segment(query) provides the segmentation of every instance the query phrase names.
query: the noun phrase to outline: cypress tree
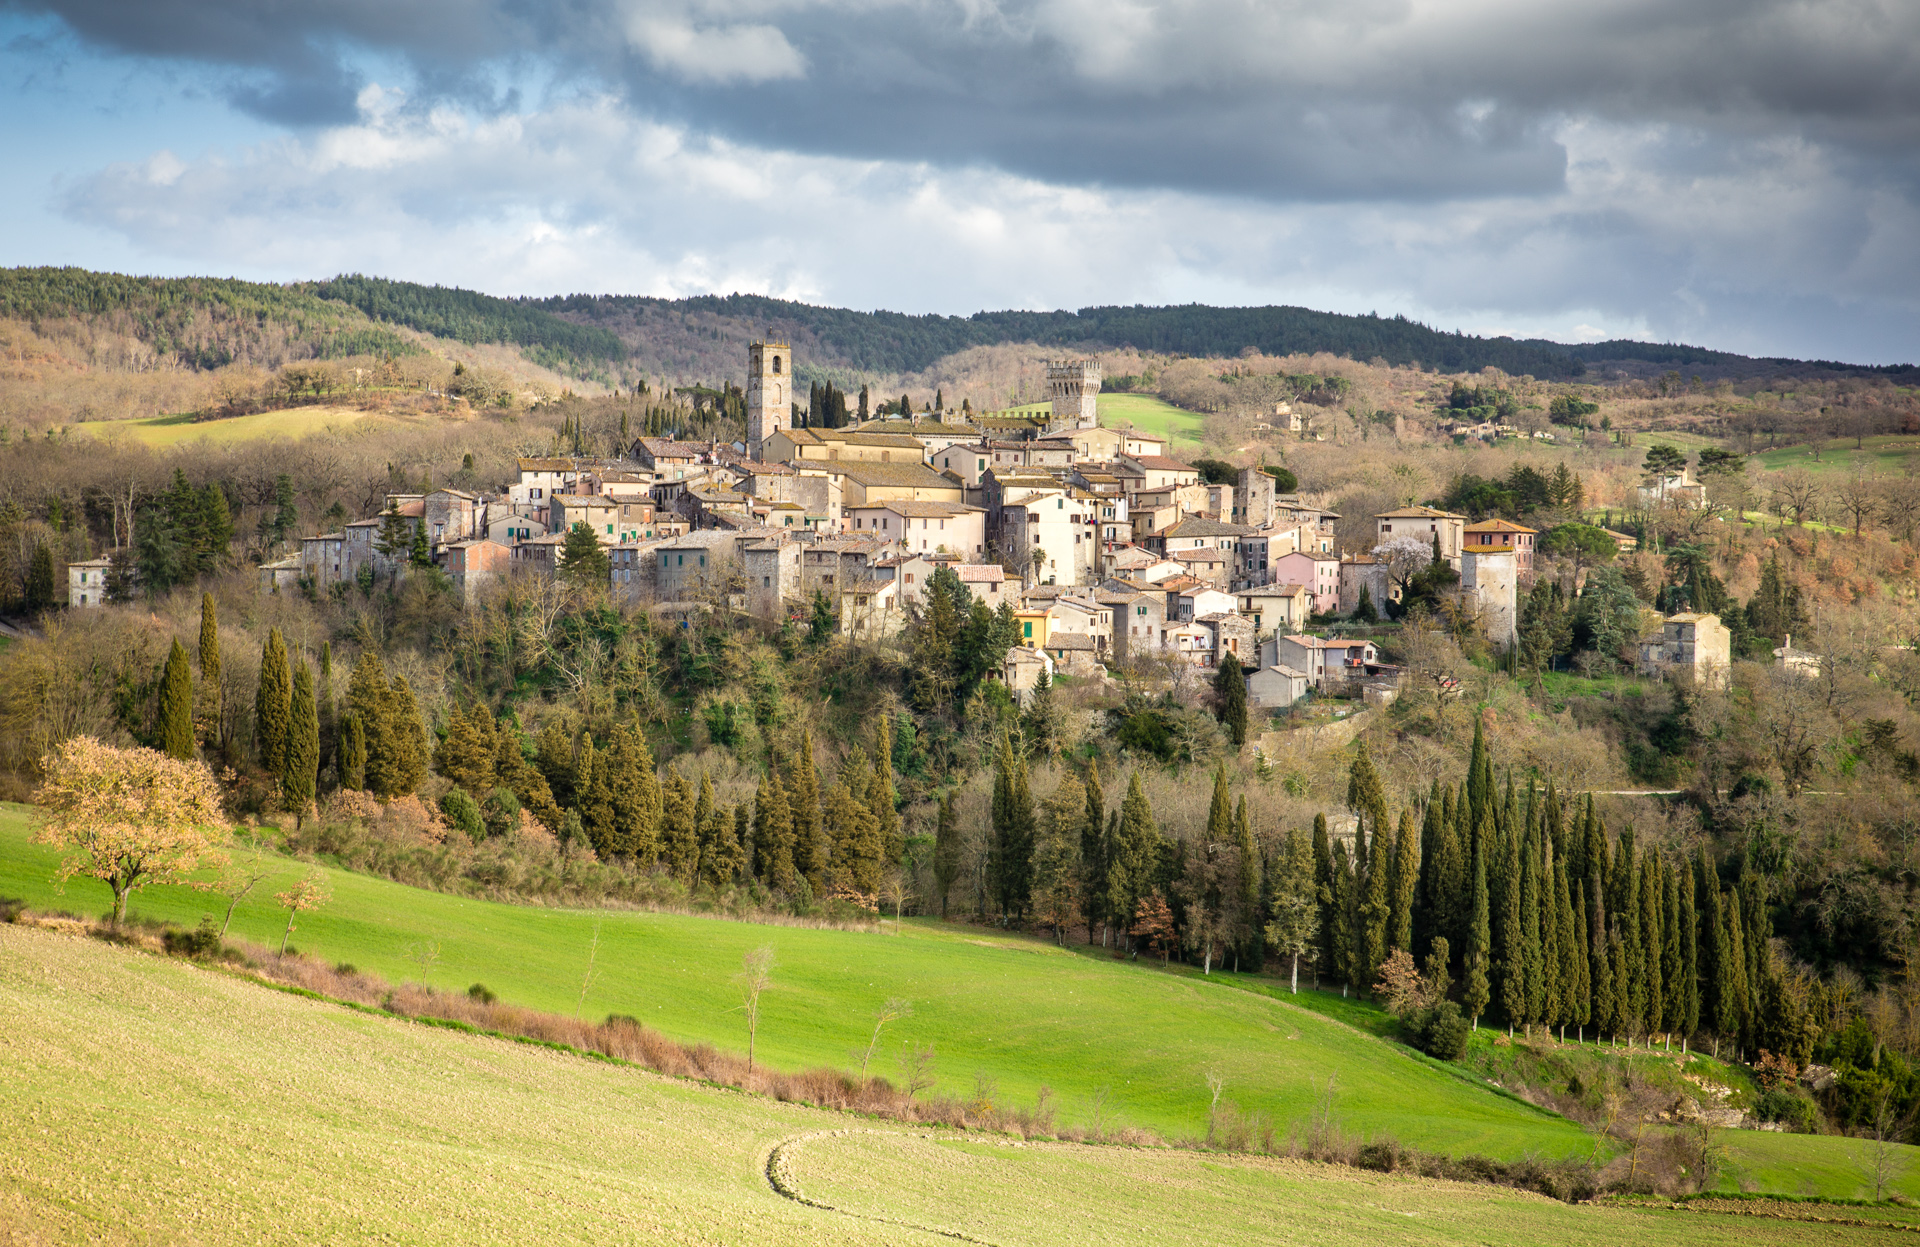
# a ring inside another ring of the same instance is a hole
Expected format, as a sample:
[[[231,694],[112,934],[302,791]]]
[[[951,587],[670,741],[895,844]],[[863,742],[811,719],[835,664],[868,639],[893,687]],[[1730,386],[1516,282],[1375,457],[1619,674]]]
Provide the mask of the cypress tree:
[[[1433,938],[1447,938],[1458,964],[1454,969],[1464,972],[1465,958],[1471,947],[1471,908],[1472,872],[1469,839],[1460,833],[1458,812],[1465,802],[1457,801],[1452,786],[1442,786],[1442,808],[1436,820],[1436,841],[1429,899]]]
[[[295,666],[290,718],[290,727],[279,784],[283,807],[295,814],[297,830],[315,797],[320,753],[319,724],[312,673],[304,658]]]
[[[350,710],[342,721],[338,758],[339,780],[342,787],[355,791],[361,791],[366,789],[367,745],[364,723],[359,714]]]
[[[1502,1007],[1507,1016],[1510,1032],[1515,1024],[1523,1024],[1528,1019],[1524,903],[1522,880],[1523,862],[1520,850],[1520,837],[1514,835],[1506,840],[1506,865],[1502,872],[1500,919],[1500,951],[1497,965]]]
[[[1743,1047],[1748,1037],[1750,1025],[1748,962],[1745,947],[1746,936],[1741,893],[1736,889],[1730,889],[1726,894],[1724,934],[1722,944],[1726,965],[1721,1012],[1718,1022],[1721,1033],[1734,1041],[1737,1050]]]
[[[1380,966],[1385,962],[1391,947],[1393,920],[1393,866],[1395,852],[1391,826],[1383,816],[1372,839],[1360,915],[1360,988],[1370,991]]]
[[[881,846],[877,821],[865,804],[860,801],[843,775],[822,801],[822,819],[833,847],[832,877],[837,888],[870,897],[877,894],[880,886]],[[1007,906],[1007,898],[1002,895],[1003,911]]]
[[[1604,895],[1597,861],[1590,859],[1590,871],[1586,891],[1588,907],[1589,973],[1591,1001],[1589,1016],[1597,1032],[1604,1031],[1611,1033],[1616,1030],[1617,999],[1612,972]]]
[[[1463,1006],[1474,1021],[1475,1029],[1491,998],[1488,961],[1491,953],[1491,935],[1487,876],[1484,849],[1476,843],[1473,854],[1471,904]]]
[[[1137,770],[1130,775],[1128,790],[1119,810],[1109,823],[1110,831],[1105,905],[1119,932],[1129,933],[1139,900],[1153,890],[1153,873],[1159,861],[1160,834]]]
[[[868,790],[866,802],[875,820],[884,862],[897,862],[904,850],[896,802],[897,798],[892,767],[892,733],[890,716],[882,714],[878,720],[874,775]]]
[[[1554,1005],[1553,1020],[1557,1022],[1563,1043],[1565,1026],[1570,1022],[1578,1023],[1580,1010],[1578,1000],[1582,990],[1581,983],[1584,957],[1576,927],[1577,920],[1565,862],[1556,858],[1554,872],[1554,924],[1555,934]]]
[[[1651,1035],[1664,1032],[1666,995],[1664,985],[1662,955],[1665,943],[1661,907],[1662,893],[1662,857],[1656,848],[1645,856],[1639,885],[1641,954],[1644,960],[1644,1009],[1641,1016],[1651,1043]]]
[[[563,808],[575,808],[579,801],[576,793],[574,749],[572,739],[558,719],[549,719],[541,734],[537,766],[545,779],[556,803]]]
[[[959,875],[960,861],[960,842],[953,809],[953,790],[949,789],[938,799],[935,843],[934,876],[939,896],[941,918],[947,918],[950,892]]]
[[[1693,871],[1688,865],[1677,882],[1678,926],[1680,935],[1681,972],[1683,987],[1678,1024],[1683,1034],[1683,1053],[1687,1050],[1688,1041],[1699,1029],[1701,1011],[1698,936],[1699,927],[1695,901],[1696,891]]]
[[[1383,785],[1373,764],[1365,740],[1357,743],[1355,758],[1351,766],[1346,804],[1356,818],[1355,870],[1366,869],[1372,860],[1366,848],[1368,843],[1390,833],[1389,813]]]
[[[589,734],[583,733],[579,760],[576,766],[577,792],[583,829],[596,852],[605,860],[619,854],[620,836],[614,805],[612,769],[608,750],[597,747]]]
[[[353,771],[362,779],[360,786],[383,796],[395,791],[393,764],[394,740],[388,717],[390,692],[383,664],[372,648],[362,651],[349,678],[346,703],[360,727],[361,745],[358,768]]]
[[[777,768],[770,768],[756,793],[754,842],[757,872],[768,887],[781,895],[788,895],[794,891],[798,880],[793,861],[794,837],[792,817]],[[939,877],[939,857],[942,842],[936,838],[936,878]],[[943,916],[945,897],[942,893]]]
[[[662,860],[673,877],[688,885],[692,883],[698,860],[699,842],[696,795],[689,782],[676,766],[669,765],[667,778],[663,785],[661,829]]]
[[[1106,817],[1103,791],[1096,759],[1090,759],[1085,780],[1085,809],[1081,832],[1082,897],[1088,925],[1088,945],[1093,944],[1096,925],[1112,919],[1102,905],[1107,868],[1107,846],[1104,834]]]
[[[1474,733],[1468,768],[1465,797],[1468,809],[1476,814],[1483,803],[1492,803],[1492,794],[1490,788],[1491,766],[1484,735],[1484,719],[1476,714],[1474,720]]]
[[[496,786],[494,757],[497,751],[497,739],[490,713],[483,706],[476,704],[466,713],[456,707],[450,714],[447,734],[434,753],[434,769],[467,793],[483,800]]]
[[[826,851],[822,842],[818,779],[813,760],[813,744],[809,728],[803,731],[801,750],[793,763],[788,789],[795,837],[794,862],[796,871],[807,880],[816,895],[826,892]]]
[[[1433,901],[1436,888],[1436,855],[1439,850],[1439,813],[1442,800],[1440,782],[1435,778],[1421,815],[1413,922],[1413,941],[1421,948],[1430,948],[1432,939],[1443,934],[1435,928],[1435,911]]]
[[[524,743],[517,720],[511,717],[498,721],[495,728],[496,748],[494,767],[497,783],[511,791],[527,811],[557,837],[562,837],[566,827],[566,816],[554,800],[551,790],[540,771],[528,762],[524,753]]]
[[[35,545],[25,586],[25,602],[29,612],[49,609],[54,603],[54,566],[52,550],[44,541]]]
[[[1575,938],[1574,989],[1572,1019],[1577,1027],[1577,1038],[1584,1042],[1584,1027],[1593,1021],[1594,987],[1592,973],[1592,949],[1585,881],[1576,881],[1571,919]]]
[[[271,775],[277,776],[283,769],[291,706],[292,682],[287,650],[280,631],[276,628],[271,630],[263,648],[256,692],[255,719],[255,735],[259,764]]]
[[[317,710],[321,747],[322,760],[336,757],[338,745],[338,725],[333,686],[331,650],[331,641],[323,641],[320,653],[319,675],[316,690]]]
[[[1393,916],[1390,940],[1391,948],[1407,951],[1411,956],[1414,951],[1414,914],[1419,882],[1420,856],[1420,839],[1415,827],[1413,812],[1409,807],[1400,814],[1393,880]]]
[[[1729,994],[1728,966],[1725,951],[1725,920],[1718,881],[1703,853],[1697,863],[1698,914],[1700,933],[1698,960],[1701,982],[1701,1022],[1716,1034],[1716,1057],[1718,1053],[1718,1039],[1728,1033],[1723,1024],[1723,1010]]]
[[[1004,919],[1024,910],[1030,894],[1030,873],[1034,818],[1024,757],[1016,757],[1008,734],[1002,731],[996,761],[991,840],[988,865],[996,899]]]
[[[192,714],[193,700],[192,678],[186,651],[177,638],[173,642],[165,665],[159,693],[155,736],[161,752],[172,758],[184,761],[191,760],[194,752],[194,735]]]
[[[1236,971],[1240,952],[1245,952],[1251,964],[1259,966],[1264,945],[1265,907],[1262,894],[1261,859],[1254,841],[1247,797],[1244,790],[1237,803],[1234,820],[1234,842],[1239,861],[1238,894],[1235,905],[1237,922],[1241,935],[1236,953]]]
[[[1316,813],[1313,826],[1312,845],[1314,861],[1315,896],[1318,909],[1316,927],[1319,945],[1314,958],[1316,986],[1321,966],[1333,972],[1337,961],[1336,911],[1334,901],[1331,847],[1325,813]]]
[[[1632,976],[1630,969],[1634,957],[1620,931],[1610,933],[1608,949],[1609,975],[1616,986],[1613,997],[1614,1008],[1611,1028],[1616,1044],[1624,1030],[1630,1043],[1637,1021],[1632,992]],[[1619,923],[1623,927],[1631,928],[1631,923]]]
[[[1661,899],[1661,929],[1662,933],[1661,976],[1664,996],[1662,1013],[1663,1031],[1668,1034],[1669,1047],[1673,1030],[1681,1031],[1684,1045],[1686,1028],[1685,1023],[1687,986],[1684,977],[1684,966],[1682,950],[1681,912],[1676,865],[1663,861]]]
[[[205,684],[217,688],[220,682],[221,668],[221,658],[216,605],[210,592],[203,593],[199,642],[199,658],[201,679]]]
[[[1637,859],[1629,832],[1622,832],[1615,872],[1622,880],[1618,906],[1615,911],[1619,960],[1615,967],[1616,995],[1622,1027],[1630,1042],[1639,1034],[1647,1019],[1647,988],[1643,925],[1644,915],[1640,892],[1645,870]]]
[[[1331,870],[1331,908],[1332,918],[1328,942],[1330,954],[1329,968],[1341,978],[1343,998],[1354,987],[1357,975],[1357,965],[1362,955],[1354,937],[1359,906],[1355,897],[1359,887],[1352,871],[1345,841],[1335,841],[1332,847]]]
[[[1745,998],[1743,1006],[1748,1039],[1761,1011],[1761,992],[1766,979],[1767,955],[1771,932],[1770,916],[1767,910],[1764,879],[1743,860],[1739,888],[1744,928],[1742,933],[1745,979]]]
[[[390,708],[388,715],[394,751],[393,765],[394,787],[389,795],[405,795],[417,791],[426,778],[429,758],[424,725],[411,689],[404,677],[396,676],[389,683]]]

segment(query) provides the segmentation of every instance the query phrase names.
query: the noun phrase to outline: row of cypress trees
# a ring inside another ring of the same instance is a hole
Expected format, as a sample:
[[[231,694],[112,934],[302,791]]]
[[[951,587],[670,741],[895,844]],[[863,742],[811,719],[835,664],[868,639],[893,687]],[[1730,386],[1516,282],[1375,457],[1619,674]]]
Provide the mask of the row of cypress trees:
[[[1511,1027],[1588,1028],[1630,1041],[1647,1036],[1688,1037],[1705,1031],[1745,1048],[1793,1051],[1805,1046],[1808,1027],[1771,952],[1765,879],[1745,869],[1728,884],[1706,853],[1689,856],[1640,845],[1631,827],[1611,837],[1590,796],[1570,809],[1553,787],[1498,785],[1482,727],[1477,724],[1467,774],[1457,787],[1435,782],[1417,818],[1412,806],[1391,824],[1378,779],[1363,745],[1351,769],[1347,804],[1357,817],[1351,852],[1345,839],[1329,841],[1323,818],[1316,822],[1313,845],[1319,918],[1318,969],[1339,981],[1364,987],[1396,949],[1422,960],[1440,949],[1464,1010],[1476,1019],[1491,1012]]]

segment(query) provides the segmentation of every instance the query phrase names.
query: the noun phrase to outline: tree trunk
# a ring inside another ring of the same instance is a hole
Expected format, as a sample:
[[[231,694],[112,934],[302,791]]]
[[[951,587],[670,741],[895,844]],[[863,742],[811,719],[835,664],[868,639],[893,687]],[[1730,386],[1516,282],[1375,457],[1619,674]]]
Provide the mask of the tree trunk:
[[[291,932],[294,927],[295,918],[298,911],[290,908],[288,922],[284,932],[280,955],[285,956]]]
[[[1291,986],[1291,990],[1292,994],[1298,994],[1298,953],[1292,955]]]
[[[1210,976],[1211,958],[1211,939],[1204,942],[1203,961],[1203,976]]]
[[[123,924],[132,886],[130,881],[124,883],[116,879],[109,881],[114,894],[114,903],[112,925],[116,930]]]

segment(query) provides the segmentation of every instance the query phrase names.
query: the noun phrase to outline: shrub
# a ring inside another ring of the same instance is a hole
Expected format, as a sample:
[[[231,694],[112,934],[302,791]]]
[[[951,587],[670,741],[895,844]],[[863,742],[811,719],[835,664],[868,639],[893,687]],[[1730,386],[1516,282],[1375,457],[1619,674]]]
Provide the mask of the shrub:
[[[494,1004],[497,1000],[497,995],[483,984],[476,982],[467,989],[468,997],[482,1004]]]
[[[463,832],[476,843],[485,837],[487,830],[480,807],[469,794],[458,788],[452,788],[440,799],[440,808],[448,823],[453,827]]]
[[[1448,1061],[1457,1061],[1465,1054],[1470,1028],[1458,1005],[1451,1001],[1443,1001],[1427,1013],[1420,1037],[1422,1049],[1435,1058]]]
[[[163,932],[162,940],[165,950],[171,955],[199,959],[221,950],[220,935],[211,915],[205,915],[193,931],[186,931],[176,927],[170,927]]]
[[[485,834],[491,837],[505,837],[517,828],[521,820],[522,806],[516,795],[509,788],[497,787],[488,796],[479,811]]]
[[[1754,1107],[1754,1114],[1762,1121],[1782,1123],[1795,1133],[1813,1133],[1817,1109],[1811,1098],[1795,1086],[1777,1086],[1763,1092]]]

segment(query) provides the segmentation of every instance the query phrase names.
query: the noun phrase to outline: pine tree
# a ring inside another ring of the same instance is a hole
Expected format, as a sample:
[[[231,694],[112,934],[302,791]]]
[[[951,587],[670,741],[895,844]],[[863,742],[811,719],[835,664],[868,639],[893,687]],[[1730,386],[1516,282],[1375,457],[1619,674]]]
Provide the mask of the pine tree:
[[[374,541],[375,550],[388,562],[390,571],[400,557],[411,550],[411,535],[405,518],[399,512],[397,499],[390,497],[381,517],[381,525]]]
[[[264,644],[256,692],[255,715],[255,735],[258,759],[261,767],[270,775],[277,776],[283,768],[290,713],[292,682],[287,650],[280,631],[275,627]]]
[[[876,822],[883,862],[897,862],[904,850],[900,829],[900,820],[896,806],[897,796],[893,776],[891,719],[882,714],[878,720],[874,773],[864,801]]]
[[[338,759],[339,780],[342,787],[355,791],[366,790],[367,746],[364,722],[358,713],[350,710],[342,720]]]
[[[297,829],[315,798],[320,757],[319,724],[312,672],[304,658],[295,665],[289,731],[279,783],[282,808],[295,813]]]
[[[610,575],[610,560],[599,539],[583,520],[570,526],[556,561],[556,573],[563,582],[576,587],[588,587],[608,584]]]
[[[176,638],[173,642],[164,668],[158,700],[155,737],[163,754],[182,761],[191,761],[194,751],[193,708],[193,688],[190,667],[185,649]]]

